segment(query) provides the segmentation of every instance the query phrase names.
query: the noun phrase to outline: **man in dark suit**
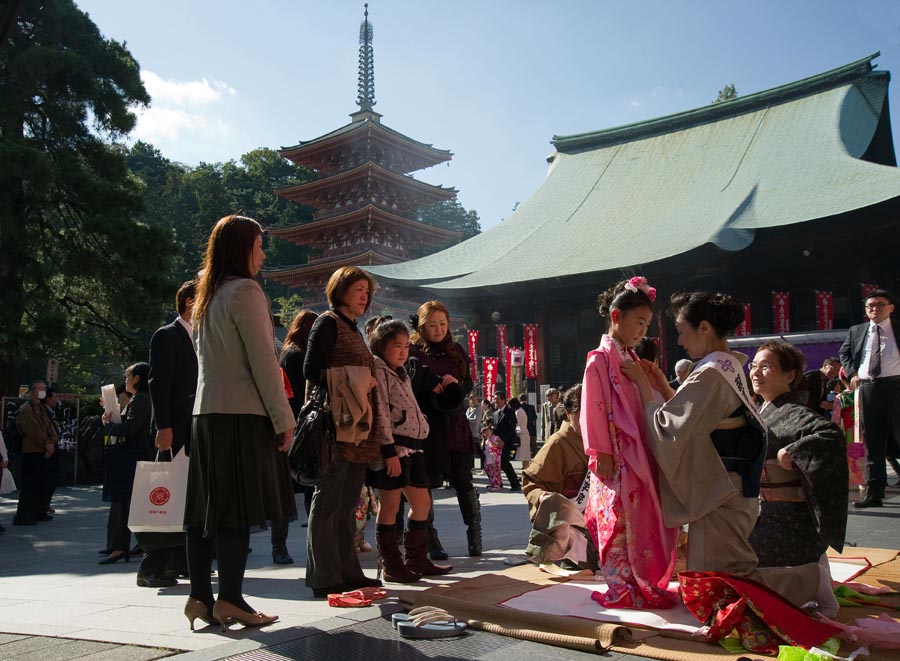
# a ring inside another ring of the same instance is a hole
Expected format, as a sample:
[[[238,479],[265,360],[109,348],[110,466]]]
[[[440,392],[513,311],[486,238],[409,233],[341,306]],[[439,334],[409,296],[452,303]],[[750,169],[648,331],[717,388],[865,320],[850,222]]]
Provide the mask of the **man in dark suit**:
[[[501,452],[501,467],[510,483],[510,491],[521,491],[521,483],[511,463],[511,455],[520,442],[517,432],[517,422],[515,413],[507,404],[506,395],[499,393],[495,393],[494,402],[497,410],[494,416],[494,434],[504,443]]]
[[[193,407],[198,375],[198,364],[191,336],[191,317],[195,294],[195,281],[188,281],[181,286],[176,295],[176,308],[179,316],[172,323],[158,329],[151,338],[149,386],[153,407],[153,417],[156,429],[155,445],[162,452],[169,451],[170,458],[189,445]],[[184,535],[175,533],[139,533],[139,541],[145,552],[137,577],[137,584],[142,587],[159,588],[178,584],[174,577],[186,567],[184,555]]]
[[[887,480],[885,461],[887,454],[896,455],[896,439],[900,439],[900,354],[890,316],[894,309],[893,296],[886,291],[878,289],[871,292],[865,300],[865,309],[868,322],[852,326],[840,350],[840,359],[845,372],[851,379],[851,385],[857,389],[861,404],[862,424],[865,431],[867,488],[864,498],[852,505],[856,508],[881,507]]]
[[[527,401],[527,393],[523,392],[520,396],[521,408],[525,411],[527,419],[527,428],[530,439],[530,443],[531,457],[533,458],[538,453],[537,424],[537,412],[535,407]]]

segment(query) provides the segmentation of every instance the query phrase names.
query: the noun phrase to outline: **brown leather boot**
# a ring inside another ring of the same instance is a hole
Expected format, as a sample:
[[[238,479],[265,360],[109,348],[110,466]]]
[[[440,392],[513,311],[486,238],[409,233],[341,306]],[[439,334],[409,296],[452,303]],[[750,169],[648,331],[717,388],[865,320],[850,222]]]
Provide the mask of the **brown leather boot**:
[[[428,538],[428,527],[413,527],[417,522],[410,521],[410,527],[404,535],[404,546],[406,558],[406,567],[411,570],[423,576],[437,576],[446,574],[453,570],[453,566],[436,565],[427,556]]]
[[[419,580],[421,575],[407,567],[404,563],[398,546],[395,527],[391,525],[378,525],[376,531],[376,541],[379,555],[382,562],[383,577],[385,581],[396,583],[411,583]]]

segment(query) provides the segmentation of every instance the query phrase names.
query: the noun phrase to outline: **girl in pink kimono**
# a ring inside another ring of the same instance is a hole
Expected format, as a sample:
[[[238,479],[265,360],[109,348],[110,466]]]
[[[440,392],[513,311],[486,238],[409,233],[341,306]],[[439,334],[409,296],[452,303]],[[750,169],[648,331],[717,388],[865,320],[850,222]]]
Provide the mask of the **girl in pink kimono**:
[[[667,589],[674,570],[677,530],[663,526],[658,488],[656,464],[645,442],[642,404],[638,389],[621,371],[622,362],[640,362],[632,347],[645,335],[652,318],[655,289],[649,286],[645,278],[635,277],[617,284],[599,296],[599,312],[608,320],[609,328],[597,349],[589,353],[584,377],[581,416],[582,435],[591,473],[589,498],[585,513],[588,530],[599,551],[601,570],[608,586],[607,593],[593,593],[592,598],[604,606],[612,608],[669,608],[678,597]]]

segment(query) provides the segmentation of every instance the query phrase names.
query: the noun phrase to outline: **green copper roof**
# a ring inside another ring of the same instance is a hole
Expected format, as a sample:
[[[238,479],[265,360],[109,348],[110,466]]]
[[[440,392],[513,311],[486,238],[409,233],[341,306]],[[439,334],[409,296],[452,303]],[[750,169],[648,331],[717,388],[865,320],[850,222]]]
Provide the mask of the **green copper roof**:
[[[557,149],[545,180],[533,195],[498,226],[447,250],[410,262],[370,268],[383,282],[423,287],[439,294],[467,293],[517,283],[632,267],[678,255],[708,243],[730,251],[742,250],[752,242],[757,229],[788,225],[840,214],[900,196],[900,171],[895,166],[859,160],[872,142],[881,115],[887,112],[888,72],[872,72],[871,57],[811,78],[717,105],[605,131],[554,138]],[[882,151],[893,155],[892,144]],[[889,135],[878,135],[889,144]]]

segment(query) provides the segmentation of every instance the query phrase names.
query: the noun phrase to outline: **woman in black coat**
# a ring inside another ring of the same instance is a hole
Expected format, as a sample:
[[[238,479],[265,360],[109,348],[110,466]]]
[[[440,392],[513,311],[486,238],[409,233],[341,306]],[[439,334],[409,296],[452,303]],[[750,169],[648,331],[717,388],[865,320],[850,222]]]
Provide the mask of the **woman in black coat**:
[[[152,405],[149,393],[149,363],[141,362],[127,368],[125,374],[125,388],[133,396],[122,413],[122,423],[111,423],[111,413],[104,413],[102,418],[107,445],[104,460],[103,502],[110,502],[107,532],[107,547],[110,555],[98,564],[111,564],[121,559],[128,561],[131,537],[128,527],[128,517],[137,461],[146,460],[151,442],[151,427]]]

